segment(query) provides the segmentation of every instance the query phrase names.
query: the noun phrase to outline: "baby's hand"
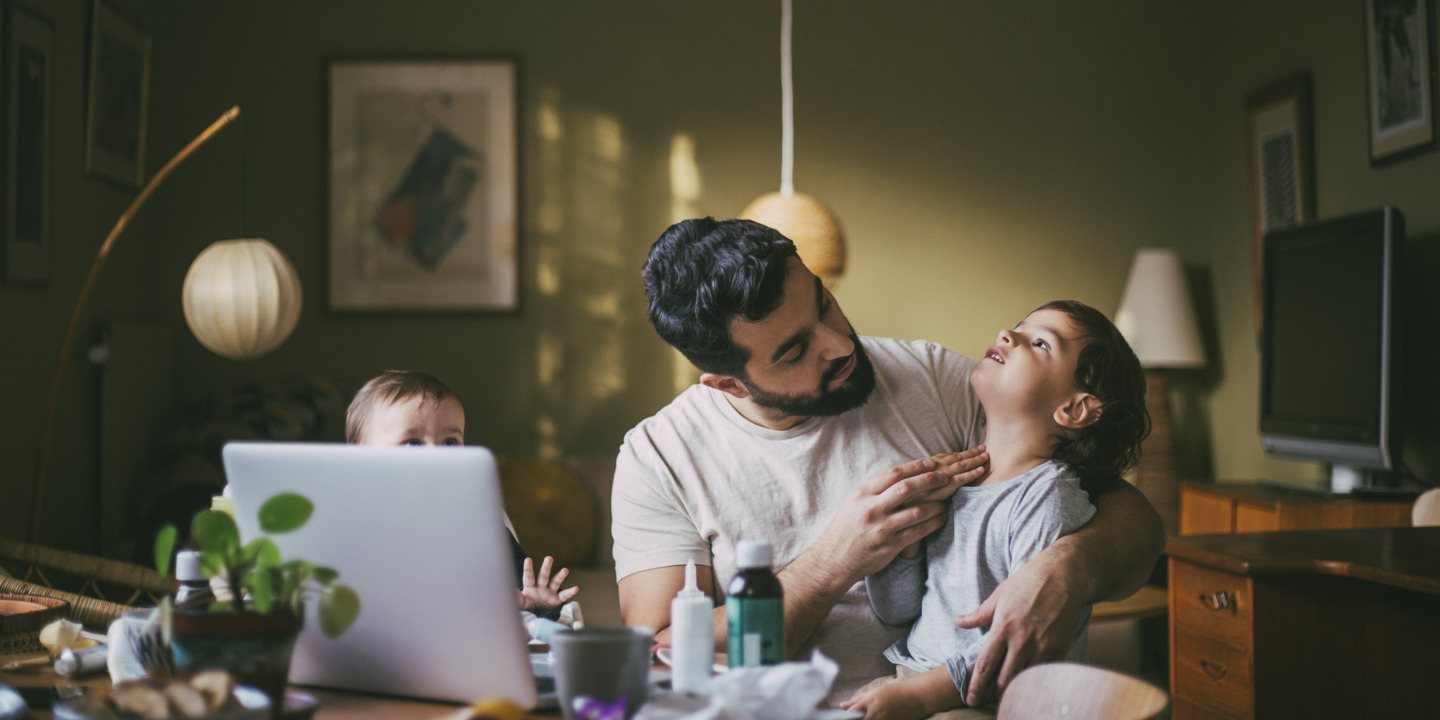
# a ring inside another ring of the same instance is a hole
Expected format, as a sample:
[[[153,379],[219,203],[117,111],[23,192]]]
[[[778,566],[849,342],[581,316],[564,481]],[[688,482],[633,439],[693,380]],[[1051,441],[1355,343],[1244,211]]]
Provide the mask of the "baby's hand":
[[[876,689],[858,691],[851,699],[840,704],[841,709],[864,712],[866,720],[918,720],[926,715],[917,700],[905,692],[905,682],[887,684]]]
[[[535,572],[532,559],[528,557],[524,560],[521,579],[522,587],[519,591],[520,609],[540,615],[564,604],[578,593],[579,587],[571,587],[564,590],[560,589],[563,582],[568,575],[568,568],[562,568],[551,577],[553,558],[547,555],[542,562],[538,573]]]

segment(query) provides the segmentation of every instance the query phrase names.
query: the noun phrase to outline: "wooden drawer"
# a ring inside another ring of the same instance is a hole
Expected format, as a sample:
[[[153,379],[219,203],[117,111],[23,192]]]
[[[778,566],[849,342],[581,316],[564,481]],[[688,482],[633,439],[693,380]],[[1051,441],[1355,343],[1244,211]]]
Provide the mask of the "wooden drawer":
[[[1175,634],[1176,646],[1173,650],[1176,700],[1182,699],[1208,710],[1235,718],[1252,718],[1254,714],[1253,658],[1249,651],[1233,647],[1212,637],[1181,630]]]
[[[1180,698],[1173,698],[1171,720],[1233,720],[1233,716],[1216,712],[1193,702]]]
[[[1189,633],[1208,637],[1236,648],[1250,648],[1252,644],[1252,614],[1250,588],[1247,578],[1176,560],[1172,564],[1171,582],[1173,587],[1171,613],[1176,633]]]
[[[1180,535],[1223,533],[1230,533],[1234,531],[1234,503],[1231,499],[1208,494],[1186,488],[1182,490],[1180,528]]]

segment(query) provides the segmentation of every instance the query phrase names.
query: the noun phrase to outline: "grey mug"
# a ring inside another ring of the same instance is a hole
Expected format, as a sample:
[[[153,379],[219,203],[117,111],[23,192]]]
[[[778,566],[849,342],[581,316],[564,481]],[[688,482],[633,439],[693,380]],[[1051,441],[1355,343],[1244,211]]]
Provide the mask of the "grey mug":
[[[632,718],[647,698],[653,632],[648,628],[606,627],[593,627],[574,630],[557,630],[549,640],[555,658],[554,669],[559,702],[567,720],[586,720],[577,711],[576,700],[594,710],[617,706],[623,699],[625,719]]]

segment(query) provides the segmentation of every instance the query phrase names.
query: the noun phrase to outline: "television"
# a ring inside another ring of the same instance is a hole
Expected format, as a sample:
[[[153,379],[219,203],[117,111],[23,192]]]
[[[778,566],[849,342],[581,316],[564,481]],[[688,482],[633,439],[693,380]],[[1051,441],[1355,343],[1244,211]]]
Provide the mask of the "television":
[[[1267,232],[1263,240],[1260,412],[1260,430],[1267,454],[1325,462],[1331,465],[1329,492],[1340,494],[1397,487],[1400,453],[1398,283],[1405,220],[1399,210],[1387,207]]]

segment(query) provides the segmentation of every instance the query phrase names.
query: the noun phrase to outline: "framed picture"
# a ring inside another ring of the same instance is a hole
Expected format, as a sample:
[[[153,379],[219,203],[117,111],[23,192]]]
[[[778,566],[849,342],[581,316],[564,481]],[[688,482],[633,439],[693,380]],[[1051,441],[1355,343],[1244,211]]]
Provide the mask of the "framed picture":
[[[13,2],[8,4],[4,19],[3,101],[0,106],[4,108],[3,177],[4,198],[0,216],[3,220],[3,277],[6,285],[42,285],[48,282],[50,273],[51,222],[52,104],[54,89],[54,29],[50,22],[24,10]]]
[[[1431,9],[1427,0],[1365,0],[1370,157],[1372,166],[1435,149],[1433,98]]]
[[[1261,268],[1264,235],[1269,231],[1315,219],[1316,213],[1312,130],[1311,81],[1309,73],[1299,73],[1258,89],[1246,97],[1251,226],[1255,261],[1256,319],[1257,333],[1261,328]]]
[[[86,170],[88,174],[134,188],[143,184],[151,42],[149,36],[102,0],[95,0],[90,50],[86,138]]]
[[[509,311],[518,308],[516,64],[511,60],[344,61],[333,61],[328,68],[329,122],[328,302],[335,311]]]

